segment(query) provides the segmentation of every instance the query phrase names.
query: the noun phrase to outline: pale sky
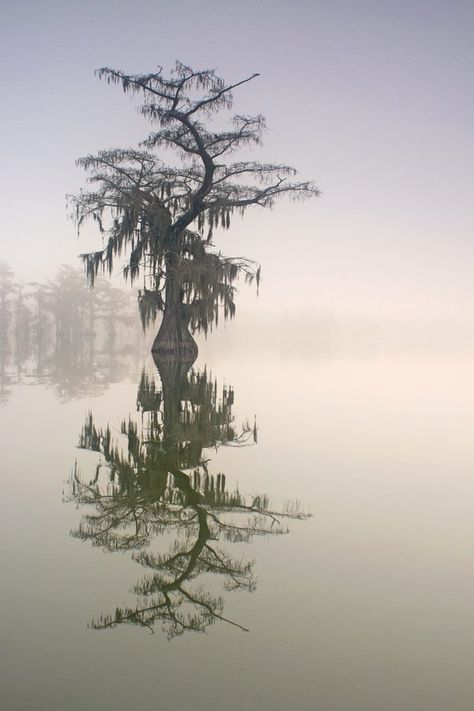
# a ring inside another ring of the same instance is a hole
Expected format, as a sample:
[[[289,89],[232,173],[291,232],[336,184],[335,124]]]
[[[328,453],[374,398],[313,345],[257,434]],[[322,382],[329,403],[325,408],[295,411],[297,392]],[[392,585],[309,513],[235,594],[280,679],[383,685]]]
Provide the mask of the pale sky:
[[[257,71],[261,77],[235,91],[235,112],[265,114],[269,128],[263,148],[255,159],[293,164],[304,178],[314,179],[323,196],[305,204],[284,201],[272,211],[256,209],[215,239],[223,253],[251,257],[262,263],[263,281],[259,302],[242,288],[242,308],[275,309],[294,306],[337,313],[472,320],[474,316],[473,152],[474,3],[469,2],[359,0],[267,1],[165,3],[160,0],[106,0],[100,1],[4,0],[0,9],[0,39],[2,115],[0,186],[3,205],[0,218],[0,260],[8,260],[21,280],[51,277],[60,263],[75,263],[78,252],[100,245],[99,239],[77,239],[73,224],[66,217],[65,196],[84,185],[84,173],[74,165],[77,157],[103,148],[132,146],[149,133],[150,125],[135,112],[133,101],[116,86],[109,86],[94,77],[94,69],[106,65],[132,72],[151,72],[158,64],[167,69],[178,59],[197,68],[213,67],[231,82]]]

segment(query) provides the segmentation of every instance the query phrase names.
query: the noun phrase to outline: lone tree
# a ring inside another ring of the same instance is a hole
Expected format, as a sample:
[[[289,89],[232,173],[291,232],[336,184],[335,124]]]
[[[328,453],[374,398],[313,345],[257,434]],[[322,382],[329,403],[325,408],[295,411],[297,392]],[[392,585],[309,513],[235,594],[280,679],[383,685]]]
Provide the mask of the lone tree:
[[[197,348],[191,332],[208,330],[217,321],[220,306],[226,319],[235,313],[235,281],[241,274],[248,281],[259,280],[259,268],[247,259],[226,257],[212,249],[213,228],[228,229],[234,212],[242,214],[251,206],[271,207],[277,197],[287,194],[298,199],[318,195],[318,189],[310,182],[293,182],[294,169],[284,165],[232,159],[238,149],[260,144],[265,125],[263,116],[234,115],[228,129],[212,126],[213,115],[232,107],[234,89],[256,78],[254,74],[234,84],[228,84],[212,70],[197,71],[177,61],[168,78],[160,69],[155,73],[132,75],[109,68],[101,68],[95,73],[107,82],[121,85],[124,91],[139,95],[143,101],[138,110],[157,128],[135,149],[112,149],[79,159],[77,163],[88,172],[93,189],[72,197],[73,211],[79,231],[88,218],[95,220],[105,241],[101,250],[81,255],[91,285],[99,271],[111,272],[118,258],[125,257],[124,274],[132,282],[143,280],[139,295],[140,312],[144,326],[163,311],[162,323],[151,350],[160,353],[171,353],[188,358],[196,358]],[[156,154],[168,148],[176,154],[168,165]]]

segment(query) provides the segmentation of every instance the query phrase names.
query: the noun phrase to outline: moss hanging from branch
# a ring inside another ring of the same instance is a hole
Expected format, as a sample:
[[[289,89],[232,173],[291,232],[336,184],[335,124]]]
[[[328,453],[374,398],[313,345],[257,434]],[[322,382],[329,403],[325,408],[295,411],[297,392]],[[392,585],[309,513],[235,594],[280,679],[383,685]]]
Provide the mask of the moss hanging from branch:
[[[214,229],[229,230],[234,214],[242,216],[250,206],[270,207],[283,195],[301,199],[318,195],[320,191],[309,181],[293,181],[296,171],[287,165],[232,160],[238,149],[260,146],[265,128],[263,116],[234,115],[227,129],[219,130],[213,124],[213,115],[232,108],[234,90],[259,76],[253,74],[235,83],[227,83],[212,70],[197,71],[178,61],[167,77],[162,71],[134,75],[105,67],[97,71],[98,77],[142,98],[139,111],[153,126],[153,130],[138,148],[108,150],[79,159],[77,164],[86,170],[91,189],[70,197],[72,212],[80,231],[89,218],[97,224],[104,241],[103,249],[81,255],[90,284],[101,271],[110,274],[119,266],[130,283],[143,278],[143,288],[140,292],[140,311],[143,325],[148,324],[159,313],[169,309],[193,331],[207,332],[218,320],[219,310],[227,319],[235,315],[235,283],[240,275],[259,284],[260,268],[250,260],[226,257],[213,249],[212,240]],[[167,166],[160,157],[168,150],[175,152],[177,160]],[[179,289],[165,291],[166,281],[178,282]],[[179,308],[169,300],[181,298]]]

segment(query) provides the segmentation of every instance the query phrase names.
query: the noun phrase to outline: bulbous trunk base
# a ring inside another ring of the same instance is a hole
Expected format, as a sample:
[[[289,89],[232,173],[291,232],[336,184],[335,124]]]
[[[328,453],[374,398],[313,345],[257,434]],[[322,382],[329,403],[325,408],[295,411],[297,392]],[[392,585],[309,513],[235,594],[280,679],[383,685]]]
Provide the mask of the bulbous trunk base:
[[[152,353],[165,356],[170,356],[187,361],[193,362],[196,358],[198,354],[198,347],[188,328],[171,319],[164,318],[157,335],[154,340],[152,347]]]

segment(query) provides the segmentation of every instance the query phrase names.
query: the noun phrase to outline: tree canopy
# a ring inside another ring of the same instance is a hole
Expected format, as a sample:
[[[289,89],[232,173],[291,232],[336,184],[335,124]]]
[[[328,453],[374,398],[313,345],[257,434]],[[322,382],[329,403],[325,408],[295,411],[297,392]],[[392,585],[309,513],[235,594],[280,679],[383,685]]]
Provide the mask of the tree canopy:
[[[86,170],[91,188],[72,197],[73,211],[79,231],[88,218],[96,222],[105,240],[100,250],[81,255],[91,284],[100,271],[111,273],[120,259],[124,274],[132,283],[140,278],[142,282],[139,298],[142,320],[145,325],[161,311],[164,315],[156,349],[171,352],[192,347],[188,330],[206,332],[218,319],[220,306],[226,318],[235,314],[235,280],[242,274],[248,281],[259,280],[260,269],[248,259],[226,257],[213,248],[212,238],[215,228],[229,229],[234,213],[242,214],[251,206],[271,207],[276,199],[286,194],[296,198],[307,198],[320,192],[310,181],[295,181],[296,170],[286,165],[240,160],[235,155],[239,149],[260,145],[265,127],[264,116],[234,115],[226,129],[214,123],[215,114],[232,109],[234,89],[256,79],[256,73],[234,83],[227,83],[212,70],[197,70],[178,62],[167,77],[161,69],[149,74],[130,74],[106,67],[99,69],[97,75],[108,83],[120,85],[124,92],[136,95],[142,100],[138,110],[153,125],[153,130],[137,148],[105,150],[79,159],[78,164]],[[174,155],[167,163],[169,149]]]

